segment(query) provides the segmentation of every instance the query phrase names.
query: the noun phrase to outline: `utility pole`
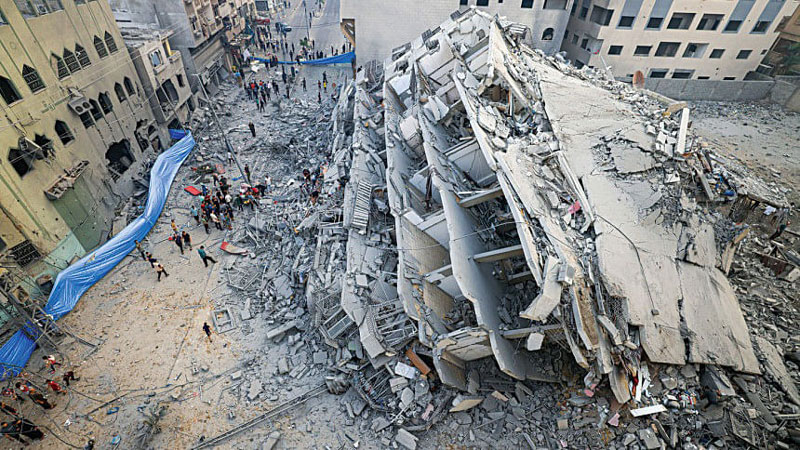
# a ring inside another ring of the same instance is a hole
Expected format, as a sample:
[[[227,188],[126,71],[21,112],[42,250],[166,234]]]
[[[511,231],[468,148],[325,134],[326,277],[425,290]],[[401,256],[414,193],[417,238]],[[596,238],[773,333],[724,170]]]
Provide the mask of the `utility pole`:
[[[311,23],[308,11],[307,12],[306,0],[303,0],[302,2],[304,9],[304,18],[306,19],[307,25],[307,42],[310,43],[310,33]]]
[[[204,86],[202,78],[197,74],[192,74],[197,77],[206,100],[212,112],[214,119],[226,145],[227,149],[231,153],[243,179],[246,180],[248,184],[252,184],[251,182],[243,170],[238,158],[238,155],[229,141],[226,134],[222,128],[214,106]],[[243,78],[243,71],[240,67],[240,71]]]

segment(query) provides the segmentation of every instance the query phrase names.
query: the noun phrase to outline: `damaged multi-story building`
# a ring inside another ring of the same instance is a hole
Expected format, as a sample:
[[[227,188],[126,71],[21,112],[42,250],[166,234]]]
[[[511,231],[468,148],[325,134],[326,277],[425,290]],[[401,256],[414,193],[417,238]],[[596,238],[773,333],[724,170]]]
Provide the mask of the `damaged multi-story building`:
[[[195,101],[185,69],[181,52],[172,49],[168,39],[172,32],[134,27],[128,27],[121,23],[120,28],[126,46],[130,54],[146,96],[159,125],[171,129],[181,129],[196,108]],[[164,148],[157,143],[154,148]]]
[[[504,2],[492,0],[435,0],[431,1],[415,0],[396,0],[389,2],[382,2],[379,7],[372,4],[367,8],[362,0],[342,0],[340,14],[342,31],[354,47],[359,65],[374,60],[382,61],[387,55],[404,51],[403,46],[425,33],[433,33],[438,25],[444,21],[453,13],[462,13],[473,7],[488,14],[504,16],[525,27],[530,34],[528,37],[533,46],[551,54],[560,50],[562,41],[574,0],[516,0]]]
[[[0,53],[0,92],[3,116],[0,120],[0,181],[0,251],[3,257],[4,287],[39,295],[47,293],[56,274],[76,259],[106,240],[111,233],[115,209],[120,202],[147,184],[136,183],[152,143],[169,136],[157,124],[107,1],[75,2],[14,1],[2,0],[0,4],[0,39],[5,50]]]
[[[444,411],[465,411],[484,401],[481,382],[503,373],[511,380],[557,382],[579,367],[588,397],[602,386],[619,403],[635,408],[652,406],[647,391],[653,370],[662,365],[699,367],[714,383],[726,384],[717,367],[749,374],[761,371],[737,297],[726,275],[738,241],[726,227],[739,219],[738,203],[771,196],[734,166],[725,167],[689,129],[689,109],[683,104],[615,81],[604,72],[572,67],[562,55],[550,56],[526,44],[530,32],[512,22],[473,9],[452,17],[383,62],[366,64],[340,98],[334,128],[336,136],[323,192],[338,205],[321,230],[307,297],[327,343],[338,348],[337,370],[352,374],[355,387],[374,409],[391,412],[409,431],[425,429]],[[707,212],[715,204],[727,218]],[[433,387],[440,383],[450,388],[444,392]],[[764,200],[770,205],[786,204],[779,200]],[[369,360],[365,369],[353,361]]]
[[[207,90],[212,94],[216,92],[221,82],[238,63],[234,59],[249,36],[244,33],[246,25],[255,15],[256,10],[254,0],[121,0],[109,0],[115,16],[121,26],[158,29],[170,34],[169,41],[172,48],[180,52],[187,72],[190,78],[189,83],[195,92],[199,91],[197,80],[198,76]]]

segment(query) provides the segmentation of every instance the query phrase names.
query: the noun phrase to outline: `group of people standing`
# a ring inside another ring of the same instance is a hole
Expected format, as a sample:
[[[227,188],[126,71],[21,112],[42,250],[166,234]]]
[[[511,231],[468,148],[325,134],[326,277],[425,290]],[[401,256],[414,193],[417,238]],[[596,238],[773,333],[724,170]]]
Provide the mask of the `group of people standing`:
[[[9,385],[1,390],[2,399],[0,403],[0,410],[4,415],[0,422],[0,432],[5,438],[23,445],[27,445],[31,442],[42,439],[46,436],[34,423],[23,416],[17,407],[11,405],[6,401],[15,401],[19,407],[27,400],[21,395],[25,394],[33,403],[46,410],[50,410],[56,407],[56,403],[49,400],[42,391],[49,389],[57,394],[66,395],[66,389],[51,378],[62,364],[56,360],[55,355],[43,355],[42,359],[46,368],[49,372],[49,376],[45,381],[45,387],[38,387],[31,379],[31,373],[21,372],[17,377],[18,381],[13,386]],[[61,377],[66,386],[70,386],[70,381],[79,381],[73,370],[65,370]]]

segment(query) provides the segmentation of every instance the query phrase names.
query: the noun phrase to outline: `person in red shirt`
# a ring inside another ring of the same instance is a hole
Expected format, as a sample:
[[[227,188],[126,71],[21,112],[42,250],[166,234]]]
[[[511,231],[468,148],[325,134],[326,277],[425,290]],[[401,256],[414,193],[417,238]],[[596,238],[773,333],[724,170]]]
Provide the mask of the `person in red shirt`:
[[[64,394],[66,394],[66,392],[59,384],[52,380],[47,380],[46,383],[55,393]]]

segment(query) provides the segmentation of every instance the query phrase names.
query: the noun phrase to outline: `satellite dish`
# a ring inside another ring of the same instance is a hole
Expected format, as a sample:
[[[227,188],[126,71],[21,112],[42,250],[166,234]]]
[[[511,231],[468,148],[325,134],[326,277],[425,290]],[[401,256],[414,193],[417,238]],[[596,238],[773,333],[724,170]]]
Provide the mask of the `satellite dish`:
[[[637,70],[634,74],[632,83],[635,88],[640,89],[644,88],[645,84],[645,78],[642,72],[638,70]]]

